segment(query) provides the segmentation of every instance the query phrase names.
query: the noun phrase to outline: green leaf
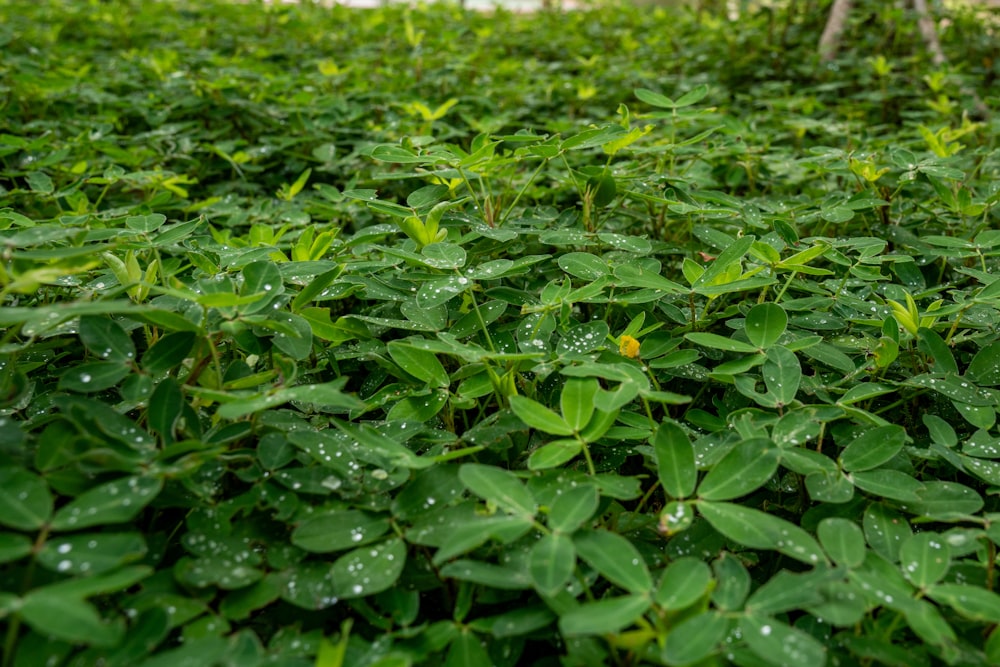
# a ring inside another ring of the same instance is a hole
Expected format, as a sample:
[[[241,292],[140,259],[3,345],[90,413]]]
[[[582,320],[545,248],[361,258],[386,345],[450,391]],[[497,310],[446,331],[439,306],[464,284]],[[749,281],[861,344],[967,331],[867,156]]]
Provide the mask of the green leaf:
[[[912,535],[912,531],[908,522],[904,516],[892,509],[880,503],[874,503],[866,509],[863,518],[863,530],[867,541],[874,551],[891,562],[899,561],[899,554],[902,543]]]
[[[389,518],[354,509],[345,509],[313,514],[298,525],[291,535],[291,543],[300,548],[312,552],[323,553],[344,550],[359,547],[377,540],[389,530],[390,524]]]
[[[717,585],[712,597],[714,604],[721,609],[727,611],[734,611],[742,608],[751,588],[751,578],[748,571],[739,558],[723,550],[713,564],[713,568]]]
[[[583,445],[579,440],[571,439],[561,439],[546,444],[533,451],[528,458],[527,465],[529,470],[543,470],[558,467],[575,458],[583,450]]]
[[[561,492],[552,504],[548,514],[547,523],[553,531],[564,533],[570,533],[576,530],[592,518],[599,506],[600,498],[596,488],[589,484],[579,484]]]
[[[148,233],[159,229],[166,221],[166,216],[159,214],[145,214],[147,215],[129,216],[125,218],[125,226],[130,229],[142,233]]]
[[[367,424],[356,425],[338,420],[333,421],[339,429],[352,437],[364,448],[368,451],[384,458],[391,465],[414,469],[425,468],[434,465],[433,459],[426,457],[420,457],[403,444],[383,435]]]
[[[924,484],[907,474],[896,470],[884,468],[876,470],[852,473],[847,477],[857,488],[877,497],[906,502],[919,502],[921,492],[925,489]]]
[[[579,531],[572,536],[579,556],[612,583],[632,593],[648,593],[652,587],[652,580],[644,559],[634,545],[625,537],[605,530]]]
[[[786,330],[788,319],[787,315],[782,307],[773,303],[765,303],[754,306],[747,314],[745,324],[745,332],[751,344],[761,349],[766,349],[775,344]]]
[[[945,420],[935,415],[926,412],[922,417],[922,421],[927,428],[932,440],[936,443],[944,447],[953,448],[958,444],[958,437],[953,427]]]
[[[799,527],[785,520],[758,510],[729,503],[698,501],[698,510],[714,528],[726,537],[738,543],[751,548],[776,550],[800,561],[810,564],[817,564],[827,561],[818,544],[808,533]]]
[[[716,334],[695,332],[685,334],[684,338],[694,343],[705,347],[727,351],[747,353],[754,353],[758,352],[757,347],[754,345]]]
[[[147,552],[146,542],[140,533],[110,533],[104,532],[72,535],[48,541],[37,555],[38,562],[50,570],[61,573],[89,576],[112,570],[126,563],[141,559]]]
[[[447,387],[450,383],[449,377],[443,366],[434,353],[409,345],[401,341],[392,341],[386,346],[390,356],[404,371],[422,381],[438,387]]]
[[[743,638],[754,653],[767,663],[779,667],[801,667],[805,665],[823,667],[826,663],[826,649],[821,642],[809,634],[770,617],[748,614],[739,621]]]
[[[195,333],[188,331],[181,331],[166,334],[149,347],[142,357],[141,364],[144,370],[153,375],[159,375],[179,366],[188,356],[194,345],[196,338]]]
[[[235,419],[294,401],[299,401],[342,411],[365,408],[365,404],[353,396],[342,391],[347,378],[343,377],[328,383],[308,385],[298,385],[247,398],[238,399],[221,405],[217,411],[218,415],[227,419]],[[410,453],[414,460],[418,458]]]
[[[566,586],[570,579],[576,566],[576,552],[573,542],[568,536],[556,533],[544,536],[531,547],[528,560],[528,570],[533,585],[540,594],[546,596],[554,596]]]
[[[407,548],[403,540],[393,537],[384,542],[359,548],[347,553],[336,560],[330,569],[330,575],[333,581],[333,592],[336,598],[347,599],[368,596],[386,590],[395,585],[401,574],[406,562]]]
[[[647,595],[635,595],[611,598],[583,604],[564,613],[560,617],[558,626],[561,632],[566,636],[589,635],[604,635],[618,632],[631,625],[649,609],[651,601]]]
[[[906,503],[900,507],[913,514],[944,521],[951,520],[978,513],[983,507],[984,502],[981,496],[972,488],[955,482],[937,481],[929,481],[924,483],[924,489],[918,493],[920,501]]]
[[[537,504],[530,492],[518,478],[511,472],[492,466],[474,463],[462,464],[459,470],[459,478],[468,490],[483,499],[495,504],[501,509],[511,514],[526,516],[534,516],[538,509]]]
[[[514,413],[527,425],[532,428],[549,434],[565,436],[572,435],[574,431],[573,427],[561,416],[533,399],[518,395],[510,396],[510,406]]]
[[[922,326],[918,331],[919,349],[933,359],[933,372],[948,373],[957,375],[959,371],[958,366],[948,345],[936,332]]]
[[[556,617],[551,610],[541,605],[533,605],[512,610],[490,618],[490,631],[493,636],[499,638],[522,636],[542,629],[551,624]]]
[[[421,254],[424,258],[426,264],[434,268],[449,270],[459,269],[465,266],[467,257],[466,252],[461,246],[454,243],[435,242],[424,246],[421,250]]]
[[[713,582],[711,570],[705,563],[698,559],[691,557],[683,557],[672,562],[663,572],[658,586],[653,596],[653,600],[658,606],[667,611],[678,611],[687,608],[704,597],[710,590]]]
[[[738,443],[717,463],[711,469],[698,486],[698,497],[704,500],[728,500],[748,494],[767,483],[778,469],[778,449],[773,446],[769,438],[752,438]]]
[[[117,479],[90,489],[59,509],[51,520],[50,524],[53,530],[75,530],[95,525],[120,523],[130,521],[149,503],[158,495],[163,486],[163,480],[159,478],[138,476]]]
[[[897,425],[889,425],[870,429],[848,444],[841,453],[838,460],[843,469],[850,472],[863,471],[879,467],[896,456],[908,439],[905,429]]]
[[[781,406],[788,405],[793,402],[798,391],[802,377],[801,366],[795,353],[782,346],[772,346],[767,351],[767,358],[762,369],[763,377],[768,393],[772,395]]]
[[[467,559],[459,559],[449,563],[440,569],[440,576],[474,583],[491,588],[503,590],[516,590],[530,588],[533,584],[528,575],[518,570],[490,563]]]
[[[84,315],[80,317],[79,336],[90,353],[98,357],[103,361],[118,362],[127,362],[133,360],[136,352],[135,347],[130,337],[120,325],[110,318],[93,315]]]
[[[33,550],[33,542],[28,537],[23,535],[3,532],[5,533],[0,533],[0,564],[12,562],[20,559],[27,555],[31,554]]]
[[[947,572],[950,566],[950,547],[941,535],[931,532],[923,532],[911,536],[904,541],[900,550],[900,565],[902,573],[911,583],[920,588],[925,589],[929,586],[938,582]]]
[[[129,375],[131,368],[120,362],[112,362],[98,361],[81,364],[67,370],[60,376],[58,385],[60,389],[86,393],[94,393],[106,390],[116,385]]]
[[[693,284],[692,288],[697,291],[701,289],[707,289],[710,293],[712,288],[719,286],[716,280],[723,280],[723,285],[740,281],[727,279],[731,266],[740,262],[752,246],[756,239],[750,235],[746,235],[732,242],[715,258]]]
[[[820,589],[826,584],[842,578],[842,573],[831,569],[816,568],[808,572],[794,573],[784,570],[779,571],[753,592],[746,604],[746,611],[760,615],[772,615],[810,607],[822,603],[824,598]]]
[[[717,651],[731,629],[731,621],[725,616],[714,611],[701,613],[686,619],[671,629],[666,639],[662,652],[663,659],[670,665],[697,665]]]
[[[182,414],[185,406],[179,383],[172,377],[167,377],[160,382],[149,397],[147,412],[147,423],[150,429],[158,433],[165,442],[169,443],[173,441],[174,425]]]
[[[559,267],[568,274],[588,281],[592,281],[609,275],[611,270],[607,262],[589,253],[576,252],[560,255],[558,262]]]
[[[845,518],[835,517],[827,517],[820,522],[817,529],[817,535],[821,544],[834,563],[849,567],[858,567],[864,562],[866,550],[863,531],[855,522]]]
[[[597,380],[593,378],[570,377],[566,381],[560,397],[560,406],[563,418],[574,432],[579,432],[589,423],[595,408],[594,399],[599,388]]]
[[[484,647],[481,639],[468,628],[462,628],[451,642],[443,667],[476,667],[491,664],[491,658]],[[373,665],[373,667],[408,667],[410,663],[409,659],[402,663],[397,666],[385,665]]]
[[[41,528],[52,514],[54,503],[52,496],[44,479],[21,468],[3,466],[0,470],[0,505],[3,509],[0,513],[0,525],[21,530],[32,531]]]
[[[119,643],[124,635],[124,623],[109,623],[103,620],[95,607],[80,598],[63,595],[46,588],[31,591],[22,601],[19,613],[22,619],[38,633],[58,640],[101,647],[110,647]]]
[[[913,604],[908,605],[903,611],[906,622],[918,637],[929,644],[941,647],[949,646],[955,643],[957,638],[955,633],[935,606],[923,600],[918,600]]]
[[[961,615],[971,620],[995,624],[1000,623],[1000,595],[986,589],[974,586],[961,584],[937,584],[929,587],[928,594],[935,602],[948,605]]]
[[[664,421],[654,433],[651,442],[655,454],[658,477],[666,493],[672,498],[684,498],[693,494],[697,480],[697,472],[693,447],[685,432],[673,422]]]
[[[1000,341],[996,341],[982,347],[975,355],[966,370],[965,376],[972,382],[981,386],[1000,386]],[[1000,279],[995,283],[1000,286]]]
[[[560,337],[557,349],[557,355],[584,355],[600,349],[604,346],[609,330],[607,323],[600,320],[576,325]]]

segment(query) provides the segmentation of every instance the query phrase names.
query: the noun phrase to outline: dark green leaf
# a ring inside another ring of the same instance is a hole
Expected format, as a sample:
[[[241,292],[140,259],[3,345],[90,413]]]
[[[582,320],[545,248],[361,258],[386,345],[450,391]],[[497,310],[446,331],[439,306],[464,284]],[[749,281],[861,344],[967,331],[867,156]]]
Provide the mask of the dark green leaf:
[[[656,459],[658,477],[666,493],[673,498],[684,498],[693,494],[697,480],[697,472],[693,447],[685,432],[673,422],[665,421],[656,430],[651,440]]]
[[[605,530],[579,531],[572,536],[579,556],[612,583],[632,593],[648,593],[652,587],[652,580],[645,562],[636,547],[625,537]]]
[[[52,513],[54,501],[46,483],[42,478],[21,468],[3,466],[0,470],[0,505],[3,509],[0,513],[0,525],[22,530],[37,530],[48,520]]]
[[[585,603],[562,614],[559,620],[559,627],[562,633],[569,636],[582,635],[604,635],[618,632],[631,625],[648,610],[651,604],[649,596],[637,594]]]
[[[705,596],[709,591],[713,582],[711,570],[704,562],[692,557],[685,557],[672,562],[662,573],[659,585],[653,596],[654,602],[660,607],[668,611],[677,611],[687,608]]]
[[[900,451],[907,440],[907,433],[902,427],[895,425],[886,425],[867,431],[847,445],[839,457],[839,462],[844,469],[851,472],[868,470],[876,468],[890,460]]]
[[[495,504],[508,513],[532,517],[537,511],[537,504],[529,491],[519,479],[511,472],[492,466],[473,463],[466,463],[459,470],[459,478],[468,490],[481,498]]]
[[[567,536],[560,534],[551,534],[543,537],[531,547],[528,563],[528,568],[532,583],[539,593],[546,596],[554,596],[566,586],[576,566],[576,552],[572,540]]]
[[[704,500],[728,500],[745,495],[764,485],[776,472],[778,465],[778,449],[774,447],[769,438],[752,438],[739,443],[714,465],[698,486],[698,497]]]
[[[74,530],[96,525],[120,523],[130,521],[149,503],[154,499],[163,487],[163,480],[158,478],[135,476],[115,480],[92,488],[58,510],[50,522],[53,530]]]
[[[406,562],[407,552],[406,544],[399,538],[394,537],[383,542],[359,548],[347,553],[336,560],[330,569],[333,585],[332,589],[336,598],[345,599],[367,596],[383,591],[395,585],[401,574]]]
[[[740,622],[743,637],[753,652],[767,663],[779,667],[801,667],[806,664],[821,667],[826,664],[826,649],[822,643],[811,635],[770,617],[748,614]]]

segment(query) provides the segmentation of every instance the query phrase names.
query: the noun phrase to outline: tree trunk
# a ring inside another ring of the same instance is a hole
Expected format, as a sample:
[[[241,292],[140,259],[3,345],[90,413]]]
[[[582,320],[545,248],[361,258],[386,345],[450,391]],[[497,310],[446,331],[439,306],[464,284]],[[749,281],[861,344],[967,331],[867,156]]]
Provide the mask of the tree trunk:
[[[830,12],[828,19],[820,40],[818,48],[822,62],[828,62],[834,59],[839,48],[841,36],[845,28],[852,5],[852,0],[835,0]]]
[[[942,50],[934,22],[929,12],[926,0],[913,0],[913,6],[918,18],[918,23],[921,34],[927,49],[932,53],[932,60],[935,65],[941,65],[947,60]]]

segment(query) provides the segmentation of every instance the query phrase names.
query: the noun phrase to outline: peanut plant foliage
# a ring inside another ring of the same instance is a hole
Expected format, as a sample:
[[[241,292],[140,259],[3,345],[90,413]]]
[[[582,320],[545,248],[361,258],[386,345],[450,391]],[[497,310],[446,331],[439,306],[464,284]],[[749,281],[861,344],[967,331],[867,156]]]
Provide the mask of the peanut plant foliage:
[[[1000,279],[1000,160],[995,79],[1000,65],[995,20],[955,9],[940,34],[952,66],[932,66],[913,16],[886,3],[858,3],[895,31],[852,24],[839,60],[821,65],[813,49],[823,13],[748,8],[737,22],[706,10],[605,5],[564,13],[467,12],[455,6],[359,8],[207,2],[0,0],[0,631],[3,667],[133,667],[680,666],[988,665],[1000,663],[997,545],[1000,541]]]

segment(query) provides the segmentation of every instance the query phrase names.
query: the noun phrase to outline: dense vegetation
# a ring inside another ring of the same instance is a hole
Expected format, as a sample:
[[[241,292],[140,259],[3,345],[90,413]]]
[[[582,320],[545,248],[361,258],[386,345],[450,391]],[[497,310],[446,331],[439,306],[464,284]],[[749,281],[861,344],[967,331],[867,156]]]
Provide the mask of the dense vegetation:
[[[539,665],[983,665],[1000,663],[1000,595],[994,594],[1000,527],[1000,337],[999,122],[994,116],[998,42],[989,22],[956,12],[940,34],[952,66],[931,67],[912,16],[874,1],[856,15],[837,62],[820,66],[813,50],[824,14],[761,9],[731,23],[710,14],[612,6],[558,15],[467,14],[454,7],[356,9],[193,2],[0,0],[0,614],[4,667]]]

